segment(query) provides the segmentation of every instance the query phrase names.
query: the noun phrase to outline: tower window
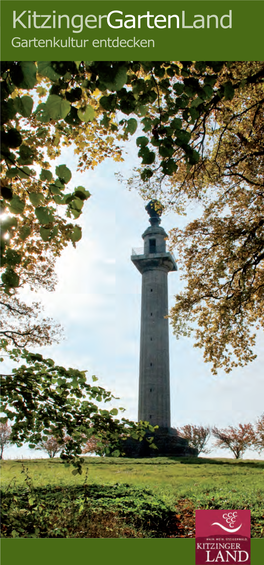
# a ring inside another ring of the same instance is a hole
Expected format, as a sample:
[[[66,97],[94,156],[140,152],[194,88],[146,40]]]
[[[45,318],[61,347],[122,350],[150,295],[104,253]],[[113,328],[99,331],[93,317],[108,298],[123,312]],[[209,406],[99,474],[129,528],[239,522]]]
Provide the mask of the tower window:
[[[152,392],[152,388],[150,388],[150,392]]]
[[[153,289],[151,289],[151,292],[153,292]]]
[[[152,362],[151,361],[150,366],[152,366]]]
[[[152,316],[153,315],[151,311],[150,315]]]
[[[149,253],[156,253],[156,239],[150,239],[149,242]]]

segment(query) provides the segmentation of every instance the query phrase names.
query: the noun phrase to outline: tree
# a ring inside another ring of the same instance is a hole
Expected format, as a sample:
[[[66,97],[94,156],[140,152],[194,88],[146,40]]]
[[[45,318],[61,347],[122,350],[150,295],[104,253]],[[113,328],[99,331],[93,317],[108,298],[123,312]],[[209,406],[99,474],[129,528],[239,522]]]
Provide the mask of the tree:
[[[67,439],[66,437],[63,438],[64,440],[63,444],[59,443],[57,439],[54,436],[50,435],[52,436],[48,436],[46,440],[39,443],[39,445],[35,448],[41,450],[45,452],[49,455],[50,458],[54,458],[56,455],[62,451],[64,443],[68,440]]]
[[[3,424],[9,419],[12,423],[11,441],[20,447],[24,443],[29,443],[29,448],[35,448],[47,441],[51,435],[55,438],[58,444],[62,447],[60,457],[66,462],[72,462],[76,467],[75,473],[81,472],[82,460],[81,456],[84,439],[94,436],[98,439],[103,438],[108,444],[105,450],[105,454],[120,455],[119,449],[120,437],[133,437],[139,439],[143,438],[147,430],[153,431],[153,427],[149,426],[144,422],[136,424],[124,418],[117,420],[118,410],[114,408],[107,410],[98,406],[102,402],[109,402],[115,398],[112,394],[101,387],[87,383],[86,372],[71,368],[67,369],[56,365],[52,359],[46,359],[40,354],[31,353],[25,350],[16,352],[25,363],[12,370],[12,374],[1,375],[1,387],[2,411],[6,416],[0,420]],[[11,359],[16,359],[15,353],[11,353]],[[96,377],[92,377],[93,383],[97,381]]]
[[[197,450],[197,456],[202,452],[209,453],[210,451],[206,446],[210,436],[211,432],[210,427],[199,426],[191,425],[187,424],[179,429],[179,435],[185,439],[188,440],[189,446]]]
[[[257,421],[255,427],[255,440],[254,445],[257,449],[260,454],[263,450],[264,448],[264,415],[263,413]]]
[[[188,164],[196,163],[199,154],[189,144],[190,136],[180,127],[187,125],[200,111],[196,96],[200,96],[199,101],[210,99],[215,93],[207,82],[214,84],[216,80],[215,72],[222,69],[223,63],[208,62],[205,71],[199,64],[195,70],[198,78],[191,80],[192,86],[187,79],[193,66],[190,62],[178,65],[172,62],[93,62],[77,64],[73,62],[4,62],[2,66],[2,116],[3,206],[22,218],[25,211],[30,211],[36,222],[36,229],[42,239],[55,244],[63,240],[55,213],[56,208],[67,205],[67,217],[79,218],[84,202],[91,194],[82,187],[77,187],[73,193],[64,195],[65,186],[71,178],[71,171],[63,164],[56,168],[57,179],[49,169],[50,165],[46,158],[52,159],[60,155],[62,145],[74,143],[80,156],[79,165],[81,169],[91,167],[110,155],[117,159],[121,158],[120,140],[135,134],[139,120],[147,136],[138,136],[137,143],[142,163],[149,166],[141,175],[146,181],[152,174],[150,164],[159,161],[163,176],[172,175],[178,167],[171,158],[171,150],[181,151]],[[7,269],[5,280],[6,285],[14,286],[16,279],[11,271],[15,270],[4,253]],[[29,95],[32,90],[36,91],[41,99],[38,107],[33,111],[33,97]],[[79,232],[69,226],[68,240],[78,241]],[[196,101],[189,111],[187,101],[188,96]],[[40,175],[33,167],[37,164],[42,167]],[[8,232],[9,238],[13,236],[16,226]],[[185,77],[186,85],[176,84]],[[183,113],[183,121],[174,116]],[[24,90],[30,91],[26,96],[22,96]],[[22,238],[27,238],[27,233],[23,231]],[[198,79],[205,83],[201,88]],[[126,118],[131,114],[136,117]]]
[[[12,443],[10,438],[11,434],[11,428],[8,422],[9,421],[3,422],[5,423],[0,422],[0,458],[2,461],[3,457],[3,452],[5,447]]]
[[[231,450],[236,460],[242,457],[245,451],[253,445],[254,445],[255,435],[253,426],[249,423],[250,424],[240,424],[236,427],[229,426],[228,428],[223,429],[219,429],[215,426],[212,430],[212,434],[216,439],[215,446],[223,449],[227,448]]]
[[[174,230],[171,242],[177,247],[181,271],[186,281],[186,290],[176,296],[176,303],[171,313],[175,335],[194,332],[197,347],[203,347],[205,360],[211,362],[215,373],[221,366],[227,371],[254,359],[255,328],[263,327],[263,107],[264,62],[190,62],[83,62],[79,64],[66,62],[6,62],[2,67],[3,104],[2,111],[3,155],[3,208],[11,211],[17,221],[27,212],[35,221],[35,233],[54,249],[81,238],[80,228],[67,222],[61,231],[61,206],[68,206],[67,216],[77,219],[89,194],[83,187],[77,187],[71,194],[64,194],[70,173],[64,165],[57,166],[55,179],[49,168],[48,158],[59,156],[62,145],[74,143],[79,157],[79,169],[86,170],[106,157],[121,158],[121,141],[135,134],[141,125],[140,134],[136,140],[142,165],[138,184],[144,198],[157,198],[179,213],[184,213],[188,204],[198,202],[201,212],[199,220],[189,223],[185,230]],[[9,221],[6,234],[10,239],[3,242],[5,272],[2,278],[6,288],[16,288],[20,258],[11,259],[6,250],[14,245],[14,236],[27,238],[26,233]],[[35,111],[31,94],[33,90],[39,94],[40,103]],[[41,166],[41,175],[33,168],[35,163]]]
[[[47,345],[52,343],[58,341],[61,336],[61,327],[50,318],[41,318],[42,307],[38,302],[31,305],[27,305],[15,296],[3,294],[0,303],[0,312],[2,316],[0,323],[0,345],[2,350],[8,350],[15,347],[20,349],[32,345]]]
[[[105,455],[106,451],[106,448],[109,447],[109,441],[105,440],[103,437],[99,439],[94,436],[92,436],[85,440],[85,442],[82,451],[83,454],[92,453],[96,453],[96,454],[101,456]]]
[[[218,99],[208,112],[202,112],[191,133],[193,140],[199,148],[200,158],[198,163],[189,168],[181,158],[178,163],[178,170],[172,177],[167,189],[159,191],[175,210],[188,205],[188,201],[198,203],[201,217],[188,223],[184,229],[174,229],[171,233],[171,245],[177,249],[178,261],[182,276],[186,283],[185,289],[175,297],[175,304],[170,313],[175,335],[194,333],[196,345],[204,350],[204,360],[212,363],[213,374],[223,367],[228,373],[233,367],[242,366],[255,358],[254,347],[256,329],[263,328],[264,242],[263,177],[264,155],[263,148],[264,138],[263,133],[264,101],[263,64],[251,63],[234,63],[222,69],[217,80],[219,85],[229,77],[230,96]]]

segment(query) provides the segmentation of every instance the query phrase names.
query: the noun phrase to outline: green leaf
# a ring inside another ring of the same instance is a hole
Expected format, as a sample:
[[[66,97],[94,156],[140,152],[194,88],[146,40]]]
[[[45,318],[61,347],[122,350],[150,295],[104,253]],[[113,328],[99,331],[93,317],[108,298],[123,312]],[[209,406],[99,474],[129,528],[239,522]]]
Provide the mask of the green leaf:
[[[188,162],[192,165],[193,165],[198,163],[200,159],[200,155],[199,154],[196,150],[192,150],[192,151],[188,157]]]
[[[110,413],[110,414],[114,416],[118,415],[118,409],[115,408],[111,410]]]
[[[167,161],[162,162],[162,169],[164,173],[165,174],[170,176],[171,175],[175,172],[176,172],[177,168],[178,168],[176,163],[171,159],[170,159]]]
[[[104,114],[102,120],[101,119],[100,123],[103,127],[107,128],[109,127],[110,119],[106,114]]]
[[[149,169],[145,168],[142,172],[141,175],[141,179],[145,182],[150,179],[153,175],[153,171],[152,171]]]
[[[21,254],[12,249],[8,249],[6,252],[5,257],[5,263],[6,263],[10,266],[14,266],[20,264],[21,260]]]
[[[198,118],[200,114],[199,112],[196,108],[192,107],[189,110],[189,112],[193,121],[193,122]]]
[[[186,144],[190,141],[191,137],[191,134],[188,132],[184,130],[181,130],[177,132],[177,142],[178,142]]]
[[[54,202],[59,205],[64,205],[65,203],[64,196],[61,196],[61,194],[55,194],[53,198]]]
[[[33,89],[36,84],[36,66],[34,62],[32,61],[21,61],[20,64],[24,77],[23,82],[24,83],[20,84],[20,88],[31,89]]]
[[[38,72],[41,76],[46,77],[54,81],[58,80],[60,77],[60,75],[52,68],[51,63],[50,61],[38,61],[37,66],[38,64]]]
[[[9,99],[8,101],[3,100],[1,106],[1,120],[3,124],[9,122],[7,121],[13,119],[16,113],[16,109],[15,108],[13,99]]]
[[[95,117],[95,113],[94,109],[91,105],[87,105],[85,109],[80,108],[77,113],[80,120],[86,123],[86,122],[93,121],[94,117]]]
[[[41,138],[45,138],[47,134],[47,129],[44,127],[40,127],[36,132],[37,137]]]
[[[45,181],[46,181],[50,182],[52,179],[52,172],[48,170],[44,169],[42,169],[41,172],[40,176],[40,180]]]
[[[101,98],[100,99],[100,103],[103,108],[108,111],[114,110],[116,108],[117,96],[115,95],[110,95],[108,96],[104,96]]]
[[[111,454],[112,457],[119,457],[120,455],[120,451],[116,449],[117,450],[114,450]]]
[[[19,148],[19,153],[22,160],[25,161],[29,160],[32,162],[34,155],[32,148],[26,145],[22,144]],[[27,164],[32,164],[30,163],[24,163]]]
[[[213,94],[213,89],[210,85],[206,85],[203,87],[203,91],[205,92],[207,98],[210,98]]]
[[[42,103],[38,105],[35,112],[34,113],[40,122],[44,123],[48,123],[50,120],[50,114],[47,108],[45,103]]]
[[[25,206],[25,202],[23,202],[16,194],[11,200],[9,204],[9,208],[10,212],[16,214],[22,214]]]
[[[207,75],[204,79],[204,84],[206,85],[210,85],[212,88],[215,84],[217,79],[217,75]]]
[[[231,82],[232,81],[228,81],[228,82],[224,84],[224,91],[225,99],[228,100],[232,100],[234,96],[235,90],[234,92],[234,88]]]
[[[52,212],[46,207],[39,207],[35,209],[35,213],[40,223],[44,225],[54,221],[54,218]]]
[[[149,141],[147,137],[143,136],[139,137],[138,137],[136,141],[137,146],[139,146],[143,147],[147,145]]]
[[[121,90],[125,83],[126,85],[127,77],[127,70],[124,66],[120,66],[122,67],[119,67],[115,75],[113,75],[113,70],[109,68],[109,76],[103,78],[103,82],[107,88],[108,90],[117,91]]]
[[[72,231],[70,235],[70,238],[73,243],[75,243],[79,241],[82,237],[82,230],[79,226],[75,226]]]
[[[80,211],[82,209],[83,205],[83,200],[77,197],[78,198],[74,198],[70,203],[70,208],[75,210]]]
[[[148,147],[144,146],[143,146],[138,153],[141,158],[142,156],[142,164],[147,165],[151,165],[155,160],[155,154],[153,151],[149,151]]]
[[[43,194],[39,193],[35,193],[33,192],[29,194],[29,199],[31,203],[34,207],[39,206],[39,205],[43,200]]]
[[[21,179],[25,179],[28,180],[30,176],[34,176],[36,173],[35,171],[26,166],[22,167],[23,168],[18,169],[18,175]]]
[[[199,106],[199,105],[203,103],[203,100],[199,97],[195,98],[193,101],[192,99],[191,107],[195,107],[195,108]]]
[[[57,188],[64,189],[65,187],[65,181],[63,181],[63,179],[56,178],[55,181],[55,183],[51,186],[56,186]]]
[[[183,93],[184,89],[184,85],[185,86],[183,83],[178,83],[174,84],[173,88],[178,96],[179,96]]]
[[[60,180],[67,184],[71,179],[72,178],[72,174],[70,170],[70,168],[69,170],[65,164],[64,165],[60,165],[56,167],[56,173]]]
[[[49,116],[51,119],[56,120],[64,119],[70,111],[71,107],[70,103],[66,100],[60,97],[61,96],[53,95],[53,94],[49,96],[45,105],[45,111]]]
[[[63,194],[61,192],[61,188],[60,188],[55,184],[50,184],[49,187],[50,190],[53,195],[59,195]]]
[[[6,177],[9,178],[13,178],[17,176],[18,176],[19,169],[17,168],[10,168],[12,169],[8,169],[6,173]]]
[[[90,192],[86,190],[83,186],[77,186],[79,187],[75,188],[74,195],[75,195],[82,200],[86,200],[91,196]]]
[[[142,121],[142,122],[144,125],[143,131],[147,132],[152,130],[153,126],[153,121],[149,118],[144,118]]]
[[[31,89],[35,87],[36,81],[36,73],[37,69],[35,63],[32,61],[20,61],[17,70],[16,69],[11,73],[14,84],[20,88],[25,89]]]
[[[24,117],[30,117],[33,107],[33,99],[29,96],[20,97],[18,96],[13,100],[16,111]]]
[[[2,274],[1,278],[6,287],[11,288],[15,288],[19,286],[19,277],[12,268],[7,268],[5,272]]]
[[[136,113],[141,116],[146,116],[148,109],[149,108],[145,105],[141,105],[137,108]]]
[[[161,145],[159,147],[159,153],[163,158],[170,157],[173,155],[174,151],[174,147],[173,146],[169,146]]]
[[[180,130],[182,125],[182,120],[179,118],[175,118],[171,121],[170,126],[171,127],[175,130]]]
[[[23,242],[30,234],[31,230],[29,226],[22,226],[24,227],[20,228],[19,233],[20,237],[22,240]]]
[[[134,118],[130,118],[127,123],[126,129],[125,131],[131,135],[133,135],[137,129],[137,120]]]
[[[63,200],[64,200],[64,204],[69,204],[73,199],[74,201],[74,194],[70,193],[66,194],[65,193]]]
[[[48,241],[51,235],[52,231],[52,229],[49,229],[42,227],[40,229],[40,234],[43,241],[46,242]]]

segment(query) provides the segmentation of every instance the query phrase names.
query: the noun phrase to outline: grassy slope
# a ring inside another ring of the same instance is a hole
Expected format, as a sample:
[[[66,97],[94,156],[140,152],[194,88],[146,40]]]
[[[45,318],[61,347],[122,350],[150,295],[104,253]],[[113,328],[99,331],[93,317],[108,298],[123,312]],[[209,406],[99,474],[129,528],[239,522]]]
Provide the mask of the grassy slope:
[[[27,473],[35,488],[48,485],[70,487],[83,485],[86,472],[88,472],[87,484],[108,485],[115,484],[149,488],[158,497],[172,508],[176,507],[176,511],[187,528],[189,536],[194,535],[194,508],[250,508],[252,516],[253,536],[258,537],[264,537],[264,486],[263,477],[264,461],[236,461],[228,459],[178,459],[160,458],[140,460],[124,459],[94,458],[88,457],[84,466],[84,475],[80,476],[73,476],[70,468],[66,468],[58,459],[49,460],[5,461],[1,463],[1,470],[3,490],[12,482],[13,487],[25,485],[25,474],[22,465],[28,469]]]

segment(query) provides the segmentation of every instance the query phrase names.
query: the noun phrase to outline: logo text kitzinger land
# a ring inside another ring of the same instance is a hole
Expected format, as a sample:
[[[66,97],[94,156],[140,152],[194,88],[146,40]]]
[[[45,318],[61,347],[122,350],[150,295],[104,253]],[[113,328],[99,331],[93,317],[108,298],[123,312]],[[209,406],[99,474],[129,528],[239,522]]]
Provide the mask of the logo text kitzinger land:
[[[196,510],[196,565],[204,565],[208,563],[217,563],[228,564],[233,563],[238,564],[243,563],[246,565],[250,565],[250,510]]]

